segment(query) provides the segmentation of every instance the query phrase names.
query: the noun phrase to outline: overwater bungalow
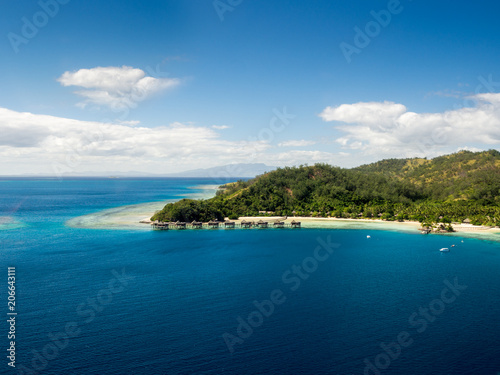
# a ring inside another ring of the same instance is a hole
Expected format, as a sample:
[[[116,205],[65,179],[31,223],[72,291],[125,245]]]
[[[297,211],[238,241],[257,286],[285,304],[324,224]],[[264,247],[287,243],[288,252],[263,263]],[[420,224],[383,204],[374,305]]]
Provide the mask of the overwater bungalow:
[[[169,230],[169,223],[155,221],[151,224],[153,229]]]
[[[208,227],[212,229],[216,229],[219,228],[219,222],[217,221],[211,220],[213,221],[208,222]]]
[[[257,222],[257,226],[260,228],[268,228],[268,222],[260,220]]]
[[[177,221],[175,224],[176,228],[179,229],[186,229],[187,225],[185,222],[183,222]]]
[[[235,222],[227,221],[224,223],[225,227],[226,228],[235,228]]]
[[[201,229],[202,227],[202,222],[193,221],[191,224],[192,228],[195,229]]]
[[[244,220],[239,224],[241,224],[241,228],[251,228],[252,224],[253,223]]]
[[[283,221],[275,221],[273,224],[274,227],[277,228],[284,228],[285,226],[285,222]]]
[[[298,222],[294,220],[291,223],[291,227],[294,228],[300,228],[301,226],[301,222]]]

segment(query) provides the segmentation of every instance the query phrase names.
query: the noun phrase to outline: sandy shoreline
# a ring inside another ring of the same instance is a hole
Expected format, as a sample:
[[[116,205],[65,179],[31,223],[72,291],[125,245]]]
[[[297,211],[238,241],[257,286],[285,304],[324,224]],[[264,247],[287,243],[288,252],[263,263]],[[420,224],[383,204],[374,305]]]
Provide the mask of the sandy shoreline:
[[[66,222],[67,226],[76,228],[99,229],[144,230],[150,230],[150,218],[156,211],[160,210],[168,203],[176,202],[177,198],[172,200],[122,206],[108,209],[82,216],[76,217]],[[399,222],[395,221],[385,221],[378,219],[352,219],[330,218],[300,217],[288,217],[284,222],[289,223],[293,220],[300,221],[303,228],[346,229],[386,230],[412,233],[419,233],[420,223],[412,221]],[[439,235],[468,237],[496,241],[500,241],[500,228],[494,228],[464,224],[452,225],[456,232]],[[195,189],[201,189],[202,192],[193,194],[188,198],[199,199],[207,199],[214,196],[218,186],[214,185],[192,187]],[[281,217],[241,217],[234,222],[238,223],[243,220],[252,221],[262,220],[271,223],[278,219],[284,219]]]
[[[163,201],[117,207],[82,216],[69,220],[66,224],[71,227],[77,228],[100,229],[145,230],[150,230],[150,217],[158,210],[162,209],[165,204],[174,201]],[[404,222],[362,219],[319,218],[307,217],[288,217],[284,222],[289,224],[292,220],[301,221],[301,228],[324,229],[348,229],[371,230],[386,230],[418,234],[421,226],[419,222],[408,221]],[[464,224],[453,226],[456,232],[438,235],[466,237],[495,241],[500,241],[500,228],[492,228]],[[250,221],[257,221],[262,220],[271,223],[283,217],[258,217],[241,217],[234,222],[239,223],[243,220]]]
[[[416,221],[406,221],[402,222],[394,221],[386,221],[379,219],[355,219],[333,218],[299,217],[288,217],[284,222],[289,223],[293,220],[301,222],[301,226],[305,228],[318,228],[323,227],[334,228],[338,228],[342,226],[356,226],[365,228],[370,227],[383,230],[393,230],[395,229],[405,231],[418,232],[421,227],[420,223]],[[455,233],[470,233],[498,235],[500,240],[500,228],[495,228],[480,226],[476,226],[469,224],[463,224],[457,225],[453,225]],[[237,222],[242,220],[253,221],[263,220],[273,222],[281,217],[241,217]]]

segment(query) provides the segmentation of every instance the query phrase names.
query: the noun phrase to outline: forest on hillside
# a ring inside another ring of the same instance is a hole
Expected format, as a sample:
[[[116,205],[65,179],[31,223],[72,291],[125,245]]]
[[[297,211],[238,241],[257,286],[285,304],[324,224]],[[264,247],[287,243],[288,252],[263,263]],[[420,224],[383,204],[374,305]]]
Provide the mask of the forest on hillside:
[[[351,169],[346,169],[325,164],[281,168],[253,179],[224,185],[214,198],[206,200],[193,200],[185,199],[167,206],[153,216],[153,220],[167,221],[220,220],[225,217],[235,219],[240,216],[257,216],[261,215],[334,217],[343,218],[380,218],[384,220],[415,220],[424,223],[443,223],[462,222],[467,218],[474,224],[500,226],[500,151],[491,150],[477,153],[465,151],[432,159],[389,159]]]

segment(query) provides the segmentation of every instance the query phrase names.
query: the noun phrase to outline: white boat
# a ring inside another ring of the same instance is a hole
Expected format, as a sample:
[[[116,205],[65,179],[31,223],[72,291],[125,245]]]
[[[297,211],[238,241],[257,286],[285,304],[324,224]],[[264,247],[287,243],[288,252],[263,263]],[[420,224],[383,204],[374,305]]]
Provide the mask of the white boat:
[[[449,252],[450,251],[449,248],[442,248],[441,247],[440,252]]]

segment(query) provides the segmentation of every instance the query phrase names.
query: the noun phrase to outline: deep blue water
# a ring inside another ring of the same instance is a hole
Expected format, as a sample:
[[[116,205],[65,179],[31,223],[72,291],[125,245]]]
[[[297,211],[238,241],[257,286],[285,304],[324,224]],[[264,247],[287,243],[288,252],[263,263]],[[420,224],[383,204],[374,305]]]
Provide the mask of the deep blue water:
[[[65,220],[115,206],[174,198],[193,192],[188,186],[210,184],[210,180],[184,179],[80,179],[76,180],[0,180],[0,216],[10,216],[26,225],[21,228],[1,231],[0,272],[4,273],[0,296],[4,318],[7,311],[6,266],[16,266],[17,276],[16,369],[33,374],[337,374],[499,374],[500,367],[500,248],[498,243],[441,236],[367,230],[303,229],[169,231],[95,230],[64,227]],[[3,353],[8,349],[5,322],[1,340]],[[253,303],[272,299],[275,303],[264,302],[265,317]],[[13,373],[3,355],[0,372]],[[437,249],[457,244],[450,253],[440,253]],[[232,355],[223,337],[225,333],[233,350]],[[385,343],[392,358],[380,347]],[[407,346],[392,344],[399,340]],[[449,285],[458,284],[454,292]]]

